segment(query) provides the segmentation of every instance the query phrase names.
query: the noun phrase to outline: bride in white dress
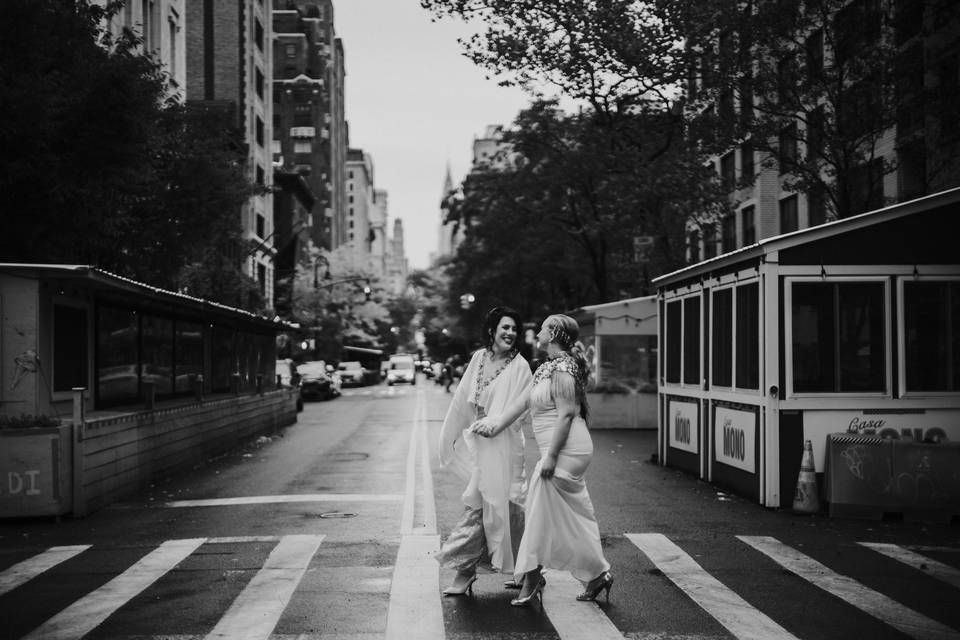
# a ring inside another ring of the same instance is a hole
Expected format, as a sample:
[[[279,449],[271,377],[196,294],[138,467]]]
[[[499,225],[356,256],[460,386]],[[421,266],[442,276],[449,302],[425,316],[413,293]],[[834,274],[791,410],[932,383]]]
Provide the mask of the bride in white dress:
[[[472,428],[479,435],[493,437],[529,408],[532,419],[532,426],[541,457],[530,480],[525,509],[525,527],[515,565],[516,580],[522,583],[521,595],[510,603],[515,606],[525,606],[542,593],[545,582],[540,571],[544,568],[568,571],[586,585],[578,600],[594,600],[604,591],[608,600],[613,580],[601,548],[599,528],[583,475],[592,459],[593,445],[586,423],[587,409],[585,394],[587,367],[577,343],[579,327],[575,319],[557,313],[545,319],[537,337],[541,345],[546,345],[548,360],[539,367],[528,390],[498,415],[491,415],[476,422]]]

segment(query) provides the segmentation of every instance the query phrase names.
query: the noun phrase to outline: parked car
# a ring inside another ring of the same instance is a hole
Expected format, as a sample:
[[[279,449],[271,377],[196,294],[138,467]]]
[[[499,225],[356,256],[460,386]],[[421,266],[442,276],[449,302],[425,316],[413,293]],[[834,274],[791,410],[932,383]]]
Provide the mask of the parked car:
[[[359,361],[347,361],[339,363],[337,370],[344,386],[361,386],[365,384],[365,372]]]
[[[402,382],[406,382],[410,384],[416,384],[416,369],[415,360],[412,355],[398,354],[390,357],[387,372],[387,383],[391,386],[396,383]]]
[[[279,380],[279,385],[283,387],[297,387],[297,398],[296,405],[297,411],[302,411],[303,407],[303,399],[302,388],[300,384],[301,377],[297,370],[297,368],[291,359],[276,360],[275,373]]]
[[[328,371],[325,361],[320,360],[306,362],[300,365],[297,370],[301,377],[302,394],[306,398],[317,398],[328,400],[339,395],[339,391]]]

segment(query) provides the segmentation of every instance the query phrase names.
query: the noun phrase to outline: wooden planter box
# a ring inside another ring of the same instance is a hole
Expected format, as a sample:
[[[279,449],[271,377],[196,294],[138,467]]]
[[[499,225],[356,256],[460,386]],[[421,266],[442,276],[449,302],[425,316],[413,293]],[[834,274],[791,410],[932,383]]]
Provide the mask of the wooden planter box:
[[[590,427],[596,429],[657,429],[657,415],[656,411],[657,395],[653,393],[586,393],[590,411],[589,422]]]
[[[0,517],[19,517],[61,515],[72,510],[72,425],[68,424],[57,427],[0,430]]]

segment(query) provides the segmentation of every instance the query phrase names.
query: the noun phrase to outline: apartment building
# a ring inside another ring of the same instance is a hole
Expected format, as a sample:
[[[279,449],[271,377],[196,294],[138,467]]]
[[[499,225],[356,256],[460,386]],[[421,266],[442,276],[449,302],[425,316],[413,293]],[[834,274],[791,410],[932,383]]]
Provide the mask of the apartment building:
[[[180,100],[184,99],[186,82],[186,36],[185,25],[186,19],[185,8],[186,0],[128,0],[110,22],[109,29],[114,36],[119,35],[124,28],[129,28],[142,38],[144,50],[155,55],[169,75],[171,89]],[[95,4],[102,6],[106,5],[106,0],[95,0]]]
[[[347,209],[346,222],[346,245],[353,257],[355,264],[369,264],[373,241],[370,219],[375,207],[375,197],[373,160],[369,154],[360,149],[348,149],[346,166],[346,205]]]
[[[373,205],[369,214],[370,236],[370,268],[373,275],[382,279],[387,275],[387,263],[390,253],[390,248],[387,224],[388,218],[388,192],[384,189],[375,188]]]
[[[740,143],[715,156],[712,161],[722,183],[728,188],[732,211],[721,219],[689,226],[688,259],[693,263],[772,237],[960,185],[960,169],[956,153],[960,148],[959,78],[960,70],[960,15],[944,0],[825,0],[820,3],[797,3],[796,31],[778,42],[760,43],[731,29],[717,29],[717,37],[705,47],[687,86],[688,107],[695,119],[705,113],[721,127],[741,127]],[[724,84],[724,64],[738,57],[750,66],[738,68],[741,77],[758,79],[756,83]],[[780,129],[742,127],[742,122],[765,118]],[[772,11],[783,3],[757,3],[755,12]],[[785,105],[797,105],[791,113]]]
[[[240,132],[247,149],[246,170],[249,178],[264,188],[264,193],[250,198],[240,213],[244,243],[236,257],[243,265],[244,272],[256,281],[267,306],[273,306],[275,257],[273,199],[266,191],[273,186],[272,158],[269,143],[272,137],[272,102],[268,93],[273,62],[270,0],[192,0],[184,3],[186,14],[186,98],[188,104],[217,111]]]

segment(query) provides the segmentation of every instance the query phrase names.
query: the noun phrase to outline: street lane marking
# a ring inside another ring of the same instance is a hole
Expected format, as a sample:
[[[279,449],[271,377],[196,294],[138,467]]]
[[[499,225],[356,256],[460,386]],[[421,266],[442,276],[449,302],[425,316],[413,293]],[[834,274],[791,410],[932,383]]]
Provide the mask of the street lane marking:
[[[205,542],[204,538],[166,541],[118,576],[69,606],[26,636],[22,640],[64,640],[80,638],[90,632],[118,609],[144,590],[177,565]]]
[[[583,591],[583,585],[567,572],[548,571],[549,583],[542,601],[543,608],[561,640],[579,640],[587,638],[594,640],[625,640],[623,636],[597,604],[593,602],[579,602],[575,597]]]
[[[173,508],[186,507],[227,506],[262,504],[314,502],[399,502],[405,498],[400,494],[298,494],[294,495],[250,496],[244,497],[209,499],[185,500],[170,501],[163,503],[159,506]]]
[[[422,495],[424,522],[423,533],[429,535],[437,533],[437,524],[435,498],[430,462],[430,450],[428,441],[427,412],[425,396],[422,390],[417,391],[417,405],[418,413],[417,426],[420,435]]]
[[[767,556],[785,568],[831,594],[908,635],[922,640],[959,639],[960,634],[948,627],[917,612],[845,575],[838,574],[819,562],[768,536],[736,536],[741,540]]]
[[[414,637],[418,640],[444,640],[445,636],[442,610],[439,594],[439,567],[434,555],[439,551],[439,535],[404,535],[401,540],[391,586],[385,640],[407,640]]]
[[[656,566],[694,601],[736,637],[741,640],[795,640],[795,636],[755,608],[738,595],[707,572],[686,553],[662,534],[629,534],[625,536],[645,554]]]
[[[954,586],[960,588],[960,570],[946,564],[894,544],[881,543],[859,542],[858,544],[864,546],[930,575]]]
[[[88,549],[92,545],[74,545],[70,546],[56,546],[12,566],[0,573],[0,596],[23,584],[40,574]]]
[[[212,631],[206,636],[207,640],[219,639],[238,640],[265,640],[269,638],[313,557],[325,536],[321,535],[289,535],[283,537],[270,554],[262,567],[233,603]]]

